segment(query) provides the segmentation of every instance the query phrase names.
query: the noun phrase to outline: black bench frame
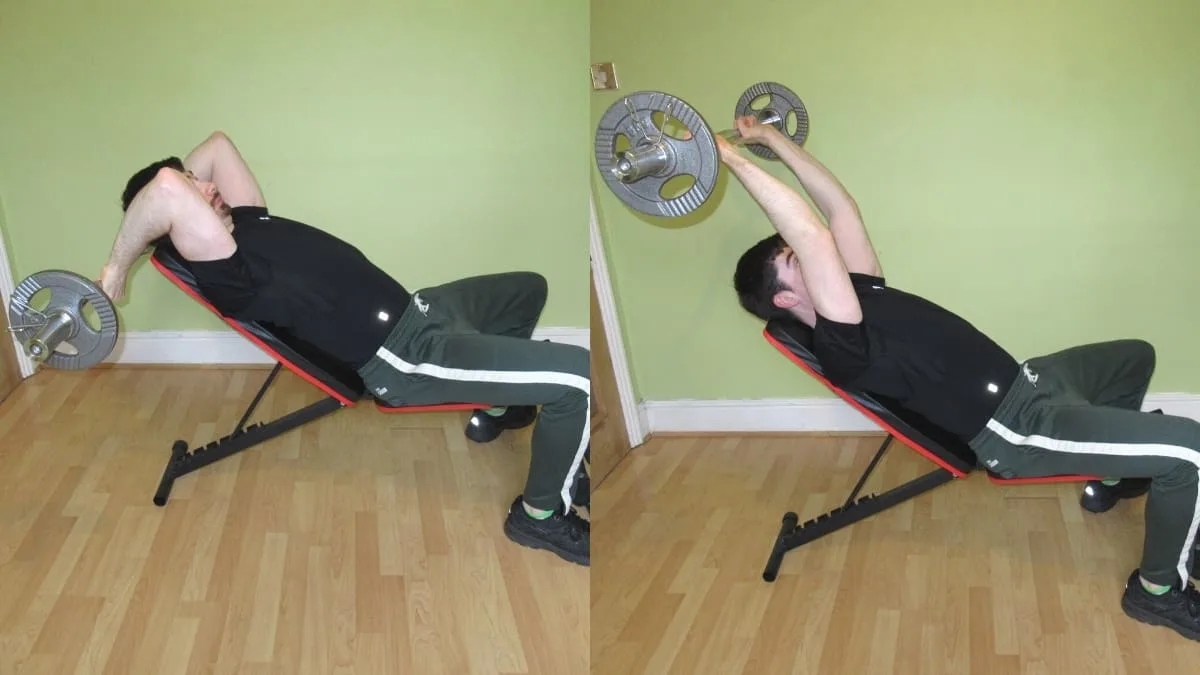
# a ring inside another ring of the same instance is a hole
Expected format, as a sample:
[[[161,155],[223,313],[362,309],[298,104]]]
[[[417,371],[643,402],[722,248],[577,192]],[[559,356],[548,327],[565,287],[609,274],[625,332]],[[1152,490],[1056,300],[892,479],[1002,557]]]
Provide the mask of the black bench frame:
[[[967,445],[922,417],[905,409],[893,401],[859,392],[850,392],[833,385],[825,376],[812,351],[812,332],[808,326],[798,321],[774,319],[767,323],[762,333],[770,344],[853,407],[888,433],[843,505],[800,524],[798,514],[789,511],[784,516],[762,576],[767,583],[776,579],[784,557],[789,551],[846,527],[972,472],[979,466],[977,456]],[[935,463],[937,468],[879,495],[871,494],[856,500],[859,493],[885,452],[896,439]],[[1079,482],[1095,480],[1099,477],[1070,475],[1029,478],[1006,479],[989,471],[988,476],[993,483],[1006,485],[1038,483]]]
[[[318,350],[289,335],[283,330],[255,322],[244,322],[221,315],[200,293],[194,277],[180,255],[169,242],[159,242],[150,260],[155,268],[182,290],[272,357],[276,363],[232,432],[202,446],[190,449],[187,441],[175,440],[153,499],[154,504],[161,507],[166,504],[177,479],[220,460],[241,452],[315,420],[356,404],[360,400],[370,397],[358,374],[325,356]],[[246,424],[283,366],[323,391],[326,397],[265,423]],[[481,403],[452,403],[432,405],[392,407],[376,400],[376,409],[386,413],[399,413],[473,410],[491,407]]]

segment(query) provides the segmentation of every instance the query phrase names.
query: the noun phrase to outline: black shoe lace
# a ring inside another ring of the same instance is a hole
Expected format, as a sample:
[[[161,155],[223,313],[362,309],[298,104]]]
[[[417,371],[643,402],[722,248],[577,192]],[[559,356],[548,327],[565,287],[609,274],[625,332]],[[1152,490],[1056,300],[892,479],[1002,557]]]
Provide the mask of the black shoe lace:
[[[590,536],[590,521],[582,518],[573,509],[568,509],[566,514],[559,513],[558,517],[564,521],[567,526],[567,532],[569,537],[574,541],[579,541]]]

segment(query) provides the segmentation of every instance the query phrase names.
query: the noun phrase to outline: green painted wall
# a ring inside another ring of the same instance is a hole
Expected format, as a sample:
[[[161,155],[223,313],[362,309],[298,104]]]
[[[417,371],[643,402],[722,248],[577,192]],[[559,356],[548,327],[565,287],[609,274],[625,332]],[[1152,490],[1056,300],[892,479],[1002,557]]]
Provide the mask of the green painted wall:
[[[261,0],[170,3],[135,0],[115,3],[0,3],[0,129],[0,193],[17,279],[52,266],[98,276],[120,223],[119,194],[130,173],[170,153],[182,156],[216,128],[230,134],[256,172],[273,211],[330,231],[356,244],[406,285],[417,287],[469,275],[514,269],[535,269],[550,279],[551,291],[542,326],[588,326],[588,169],[580,160],[589,150],[580,130],[588,124],[587,6],[556,0],[457,1],[369,0],[336,8],[331,2]],[[224,327],[143,262],[136,268],[122,316],[126,330],[200,329]]]
[[[1128,336],[1147,338],[1159,348],[1154,392],[1200,391],[1200,316],[1196,300],[1200,246],[1200,123],[1200,43],[1195,40],[1200,4],[1183,0],[966,3],[948,0],[897,2],[757,3],[744,9],[716,0],[593,0],[591,60],[616,62],[622,90],[592,94],[592,126],[620,95],[642,89],[666,90],[690,102],[719,130],[732,126],[733,107],[744,88],[762,79],[786,83],[803,97],[813,122],[808,149],[833,169],[858,199],[891,283],[934,300],[962,314],[1022,358],[1085,342]],[[829,396],[827,392],[761,339],[761,323],[739,309],[730,283],[736,258],[771,228],[739,184],[723,180],[701,215],[681,224],[652,222],[620,204],[592,168],[592,180],[638,395],[648,400]],[[796,185],[781,163],[772,172]]]

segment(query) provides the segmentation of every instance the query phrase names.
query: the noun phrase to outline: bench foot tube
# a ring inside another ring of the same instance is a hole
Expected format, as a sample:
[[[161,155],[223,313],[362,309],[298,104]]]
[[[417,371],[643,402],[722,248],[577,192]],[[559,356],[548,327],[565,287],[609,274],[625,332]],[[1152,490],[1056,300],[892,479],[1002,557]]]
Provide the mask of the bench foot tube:
[[[173,443],[170,458],[165,468],[153,500],[154,504],[161,507],[165,505],[174,484],[175,478],[179,475],[176,470],[188,452],[188,445],[186,441],[178,440]]]
[[[785,554],[798,547],[897,505],[954,479],[954,475],[943,467],[932,471],[879,495],[868,495],[855,502],[846,504],[797,526],[799,518],[794,512],[786,513],[763,573],[764,582],[772,582],[776,579]]]
[[[328,397],[267,423],[258,423],[242,428],[241,424],[235,432],[203,446],[189,451],[185,441],[176,441],[153,500],[156,506],[164,506],[176,479],[225,458],[243,451],[316,419],[332,413],[344,407],[340,401],[332,397]]]

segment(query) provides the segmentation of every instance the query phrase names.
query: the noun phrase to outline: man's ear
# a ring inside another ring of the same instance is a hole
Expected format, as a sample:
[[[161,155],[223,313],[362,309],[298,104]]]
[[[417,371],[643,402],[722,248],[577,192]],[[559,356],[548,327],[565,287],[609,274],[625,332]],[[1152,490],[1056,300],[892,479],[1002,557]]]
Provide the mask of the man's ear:
[[[800,297],[795,293],[788,290],[776,292],[772,299],[775,306],[780,309],[789,310],[800,303]]]

